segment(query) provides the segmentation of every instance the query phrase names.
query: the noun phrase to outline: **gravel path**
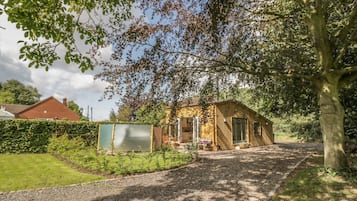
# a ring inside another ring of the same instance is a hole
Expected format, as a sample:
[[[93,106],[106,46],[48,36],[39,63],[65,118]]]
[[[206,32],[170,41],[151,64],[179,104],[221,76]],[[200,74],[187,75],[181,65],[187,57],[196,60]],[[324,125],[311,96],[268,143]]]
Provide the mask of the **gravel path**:
[[[291,143],[289,144],[276,144],[269,146],[259,147],[232,151],[210,152],[201,152],[198,160],[190,165],[178,169],[132,176],[127,176],[114,179],[77,185],[36,190],[20,191],[4,193],[0,193],[0,200],[38,200],[42,201],[53,200],[91,200],[95,201],[104,200],[153,200],[185,200],[183,201],[195,200],[268,200],[280,183],[293,168],[301,161],[312,153],[322,151],[322,144],[307,144]]]

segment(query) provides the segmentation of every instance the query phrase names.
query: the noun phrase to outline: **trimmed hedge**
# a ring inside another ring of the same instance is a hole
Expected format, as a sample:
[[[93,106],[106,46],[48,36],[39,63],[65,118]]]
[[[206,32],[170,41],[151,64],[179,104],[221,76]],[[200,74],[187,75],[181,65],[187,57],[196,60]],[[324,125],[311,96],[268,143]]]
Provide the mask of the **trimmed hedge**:
[[[60,136],[66,133],[71,138],[77,137],[79,136],[83,139],[87,146],[96,146],[97,141],[98,129],[98,124],[93,122],[85,122],[63,121],[30,120],[10,119],[11,120],[5,119],[0,121],[0,153],[42,153],[47,152],[47,146],[49,142],[49,138],[53,135]]]

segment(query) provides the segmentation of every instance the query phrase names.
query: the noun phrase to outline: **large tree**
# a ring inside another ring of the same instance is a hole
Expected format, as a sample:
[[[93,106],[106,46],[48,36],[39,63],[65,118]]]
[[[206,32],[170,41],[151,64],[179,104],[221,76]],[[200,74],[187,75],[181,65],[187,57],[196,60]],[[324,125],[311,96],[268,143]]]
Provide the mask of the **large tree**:
[[[216,83],[217,91],[224,89],[230,85],[239,83],[252,87],[276,89],[283,89],[289,92],[287,98],[283,95],[280,101],[286,105],[298,106],[295,101],[305,102],[306,110],[318,104],[320,121],[324,140],[324,162],[326,168],[341,169],[348,167],[344,149],[344,110],[339,97],[341,89],[349,85],[357,79],[357,0],[332,1],[316,0],[280,0],[262,1],[206,0],[202,1],[190,0],[179,0],[174,2],[167,0],[157,0],[149,1],[139,0],[138,4],[144,11],[146,18],[136,18],[127,30],[118,30],[112,27],[113,32],[109,38],[115,49],[112,62],[103,62],[103,72],[97,76],[111,83],[112,87],[108,89],[113,93],[123,93],[138,90],[149,92],[154,99],[176,100],[197,93],[208,84]],[[124,86],[137,86],[129,89]]]
[[[1,98],[0,99],[0,103],[15,104],[17,104],[30,105],[35,103],[38,102],[41,96],[36,88],[35,88],[31,86],[27,86],[16,80],[9,80],[3,83],[0,83],[0,94]]]

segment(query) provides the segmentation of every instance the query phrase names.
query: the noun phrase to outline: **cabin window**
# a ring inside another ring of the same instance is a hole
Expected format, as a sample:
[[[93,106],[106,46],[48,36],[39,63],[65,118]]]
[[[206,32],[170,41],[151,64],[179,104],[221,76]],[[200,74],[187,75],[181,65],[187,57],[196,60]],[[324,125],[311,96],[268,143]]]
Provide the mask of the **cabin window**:
[[[257,136],[261,136],[262,134],[261,123],[259,121],[255,121],[253,124],[254,131],[254,135]]]

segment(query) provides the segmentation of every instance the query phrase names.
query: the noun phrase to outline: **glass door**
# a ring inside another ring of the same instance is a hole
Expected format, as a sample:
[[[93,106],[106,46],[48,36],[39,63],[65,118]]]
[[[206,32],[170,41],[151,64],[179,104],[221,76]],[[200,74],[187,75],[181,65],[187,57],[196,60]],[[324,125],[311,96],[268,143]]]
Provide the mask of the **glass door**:
[[[236,144],[242,142],[246,142],[246,131],[247,119],[239,118],[232,118],[233,136],[233,144]]]

